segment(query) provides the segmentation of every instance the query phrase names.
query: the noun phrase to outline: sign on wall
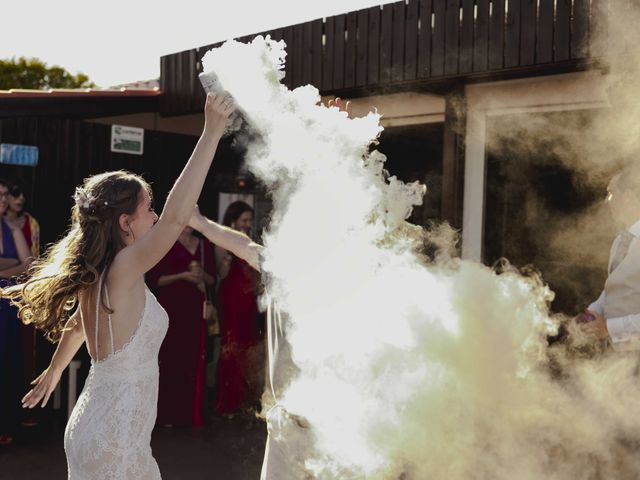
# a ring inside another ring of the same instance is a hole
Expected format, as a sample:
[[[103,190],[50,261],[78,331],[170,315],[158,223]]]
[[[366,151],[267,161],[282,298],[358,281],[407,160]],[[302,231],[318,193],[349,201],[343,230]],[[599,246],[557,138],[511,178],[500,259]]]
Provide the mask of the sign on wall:
[[[143,128],[132,127],[119,125],[112,125],[111,134],[111,151],[113,152],[139,155],[143,155],[144,132]]]
[[[2,143],[0,146],[0,163],[5,164],[25,166],[30,166],[34,167],[38,165],[38,157],[39,151],[38,147],[34,146]]]

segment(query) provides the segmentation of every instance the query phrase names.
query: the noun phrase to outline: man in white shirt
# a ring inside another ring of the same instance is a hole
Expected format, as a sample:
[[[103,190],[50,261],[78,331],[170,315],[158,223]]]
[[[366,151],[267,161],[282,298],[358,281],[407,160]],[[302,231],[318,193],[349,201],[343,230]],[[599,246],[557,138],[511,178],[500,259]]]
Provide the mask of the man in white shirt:
[[[629,350],[640,349],[640,240],[640,169],[626,170],[614,176],[609,184],[607,199],[613,217],[624,229],[613,242],[610,254],[607,279],[600,297],[588,307],[587,315],[591,314],[592,320],[579,324],[583,331],[600,340],[609,338],[615,350]]]

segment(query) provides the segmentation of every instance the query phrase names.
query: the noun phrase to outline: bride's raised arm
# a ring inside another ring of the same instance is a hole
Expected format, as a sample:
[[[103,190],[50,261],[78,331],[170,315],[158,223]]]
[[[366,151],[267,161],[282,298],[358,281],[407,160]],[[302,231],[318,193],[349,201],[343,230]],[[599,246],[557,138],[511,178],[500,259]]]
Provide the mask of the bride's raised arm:
[[[225,128],[227,119],[233,110],[233,101],[228,93],[208,94],[205,106],[205,124],[203,132],[191,156],[170,192],[162,212],[154,228],[140,240],[121,250],[113,263],[110,275],[116,275],[122,281],[134,282],[160,261],[175,242],[189,220],[192,210],[200,194],[214,155]]]

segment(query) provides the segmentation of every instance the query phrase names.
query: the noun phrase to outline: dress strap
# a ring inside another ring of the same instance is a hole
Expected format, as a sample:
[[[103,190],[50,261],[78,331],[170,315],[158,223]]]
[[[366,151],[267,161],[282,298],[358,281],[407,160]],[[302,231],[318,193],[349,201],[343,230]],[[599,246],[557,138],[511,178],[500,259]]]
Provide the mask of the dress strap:
[[[104,284],[106,299],[107,307],[110,308],[110,304],[107,287],[104,281],[104,276],[105,272],[103,272],[100,277],[97,291],[96,300],[96,316],[95,341],[96,357],[96,361],[100,361],[98,341],[99,321],[100,292],[103,284]],[[111,352],[113,355],[114,349],[113,335],[112,326],[112,322],[111,315],[112,314],[108,313],[108,323],[110,339],[111,347]]]
[[[113,334],[111,313],[108,312],[108,322],[109,332],[111,347],[111,354],[115,353]],[[107,285],[104,282],[104,285],[106,300],[107,307],[110,309],[111,308]]]
[[[103,278],[103,274],[101,274],[99,279],[96,297],[95,305],[96,309],[95,318],[95,356],[96,356],[95,360],[96,362],[100,360],[99,351],[98,339],[99,327],[99,312],[100,292],[102,284]]]
[[[82,306],[80,300],[80,296],[78,292],[77,301],[77,309],[80,317],[80,321],[83,331],[86,331],[86,327],[84,323],[83,313],[82,310]]]

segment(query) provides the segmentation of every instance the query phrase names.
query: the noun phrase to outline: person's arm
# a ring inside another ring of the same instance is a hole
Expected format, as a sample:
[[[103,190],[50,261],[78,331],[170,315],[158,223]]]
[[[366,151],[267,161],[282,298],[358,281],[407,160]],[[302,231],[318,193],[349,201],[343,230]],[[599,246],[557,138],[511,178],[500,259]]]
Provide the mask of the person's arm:
[[[13,258],[0,258],[0,271],[13,267],[19,264],[21,262],[17,259]]]
[[[22,404],[23,408],[33,408],[42,400],[41,408],[45,406],[51,394],[55,389],[59,381],[64,370],[69,364],[85,340],[82,324],[80,320],[80,306],[70,318],[65,325],[65,329],[48,368],[43,371],[32,383],[33,387],[22,399]]]
[[[35,218],[30,215],[30,223],[32,240],[31,253],[35,258],[39,257],[40,253],[40,228],[39,224]]]
[[[156,225],[141,239],[121,250],[117,255],[112,265],[110,275],[118,282],[132,284],[159,262],[174,244],[189,221],[194,206],[200,194],[216,150],[225,128],[227,120],[233,109],[232,103],[227,95],[222,94],[214,95],[208,94],[205,106],[205,124],[203,132],[191,156],[170,192],[161,215]]]
[[[640,341],[640,313],[630,315],[606,319],[606,328],[609,336],[615,347],[616,344],[631,343],[636,343]]]
[[[260,271],[260,253],[263,247],[252,241],[247,235],[212,221],[202,215],[196,207],[193,211],[189,225],[199,231],[211,242],[217,246],[230,252],[244,260],[255,269]],[[221,276],[223,272],[219,272]]]
[[[185,272],[175,274],[163,275],[158,278],[157,283],[158,287],[165,287],[172,284],[178,282],[176,281],[182,280]]]
[[[605,314],[604,313],[605,291],[603,290],[597,300],[596,300],[587,307],[587,310],[592,313],[596,313],[600,315],[601,315]]]
[[[179,273],[163,275],[158,278],[157,283],[158,287],[164,287],[172,284],[178,281],[183,280],[189,281],[193,283],[199,283],[201,280],[197,273],[189,271]]]
[[[8,278],[19,275],[25,272],[31,263],[33,259],[29,250],[27,243],[21,230],[17,228],[11,227],[13,237],[18,255],[19,262],[14,266],[0,270],[0,277],[4,278]]]
[[[636,350],[640,349],[640,313],[606,319],[603,315],[590,311],[594,316],[593,320],[580,324],[583,331],[598,340],[603,340],[609,338],[615,350]]]

